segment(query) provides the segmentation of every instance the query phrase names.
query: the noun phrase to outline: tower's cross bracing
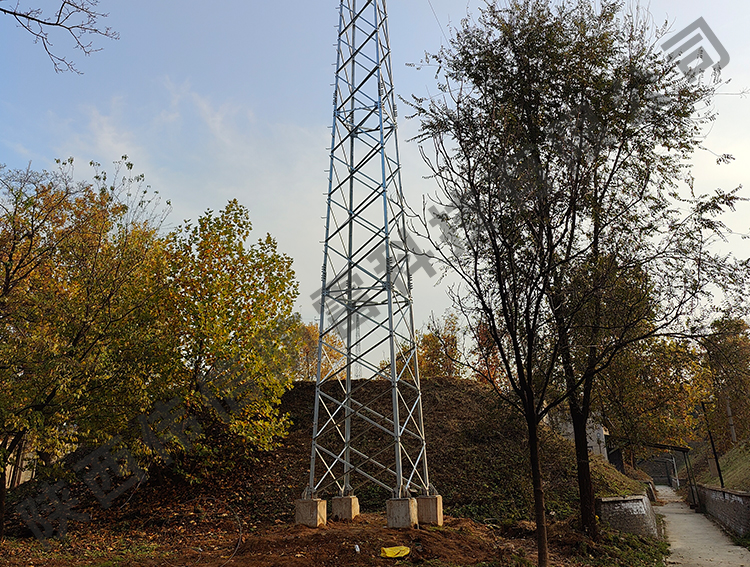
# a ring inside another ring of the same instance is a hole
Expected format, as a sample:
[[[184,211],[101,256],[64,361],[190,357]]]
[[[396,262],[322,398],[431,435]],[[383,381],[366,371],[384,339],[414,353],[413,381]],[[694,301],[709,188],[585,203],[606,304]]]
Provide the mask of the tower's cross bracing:
[[[328,492],[338,496],[353,496],[361,485],[371,482],[391,491],[393,498],[408,498],[417,493],[426,495],[430,493],[412,306],[411,282],[396,125],[396,110],[385,0],[341,0],[340,4],[332,134],[320,314],[320,332],[310,476],[305,498],[312,499]],[[324,362],[334,352],[344,360],[337,365]],[[374,267],[373,259],[383,260]]]

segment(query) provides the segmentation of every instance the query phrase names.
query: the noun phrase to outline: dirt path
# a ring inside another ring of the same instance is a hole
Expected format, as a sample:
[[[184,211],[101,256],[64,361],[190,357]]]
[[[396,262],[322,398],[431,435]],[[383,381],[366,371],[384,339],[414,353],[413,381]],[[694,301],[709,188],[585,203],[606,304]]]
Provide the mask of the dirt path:
[[[658,498],[667,503],[656,511],[665,516],[667,533],[671,546],[671,554],[667,560],[667,565],[678,565],[682,567],[750,567],[750,551],[733,543],[713,522],[703,515],[691,510],[671,488],[666,486],[657,486]]]

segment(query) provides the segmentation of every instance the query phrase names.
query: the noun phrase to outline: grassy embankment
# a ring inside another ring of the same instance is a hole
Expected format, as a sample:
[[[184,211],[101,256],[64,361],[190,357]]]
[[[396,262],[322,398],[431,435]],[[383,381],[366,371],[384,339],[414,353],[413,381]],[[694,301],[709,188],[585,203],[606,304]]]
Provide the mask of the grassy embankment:
[[[726,488],[739,491],[750,492],[750,440],[745,440],[720,457],[719,461],[724,482]],[[711,474],[707,466],[706,468],[702,470],[697,479],[699,483],[712,486],[719,486],[719,477]],[[710,449],[707,445],[704,450],[706,460],[709,457]]]
[[[725,488],[732,490],[744,492],[750,492],[750,440],[746,440],[739,443],[725,454],[719,457],[719,461]],[[697,478],[698,482],[707,486],[720,487],[718,475],[712,475],[707,463],[711,455],[710,446],[706,443],[700,447],[696,455],[697,459],[701,464]],[[737,543],[750,549],[750,535],[743,538],[732,537]]]

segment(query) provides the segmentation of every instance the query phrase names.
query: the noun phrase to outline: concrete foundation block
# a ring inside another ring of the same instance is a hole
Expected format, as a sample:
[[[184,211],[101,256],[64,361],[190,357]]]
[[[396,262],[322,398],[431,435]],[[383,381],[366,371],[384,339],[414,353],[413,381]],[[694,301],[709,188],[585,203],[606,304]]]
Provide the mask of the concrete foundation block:
[[[397,499],[390,499],[386,501],[387,524],[388,528],[394,528],[401,529],[418,527],[418,507],[416,498],[401,498]]]
[[[314,499],[299,499],[295,501],[295,523],[305,525],[309,527],[315,528],[326,525],[327,513],[327,504],[325,500],[316,498]]]
[[[334,497],[332,500],[332,519],[340,521],[350,521],[357,517],[360,513],[359,502],[357,497],[353,496],[345,496],[343,497]]]
[[[647,496],[643,495],[634,495],[623,497],[605,497],[596,499],[596,513],[602,522],[617,530],[630,533],[655,537],[660,537],[659,528],[655,513]]]
[[[438,495],[433,496],[421,496],[417,498],[418,518],[418,524],[424,524],[442,526],[443,524],[443,509],[442,496]]]

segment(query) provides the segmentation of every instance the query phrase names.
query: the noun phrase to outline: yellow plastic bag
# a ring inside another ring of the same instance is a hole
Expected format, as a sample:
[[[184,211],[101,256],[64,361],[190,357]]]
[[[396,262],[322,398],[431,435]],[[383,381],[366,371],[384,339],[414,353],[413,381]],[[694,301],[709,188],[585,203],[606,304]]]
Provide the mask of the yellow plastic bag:
[[[397,547],[381,548],[381,557],[395,558],[406,557],[410,552],[410,548],[405,546],[395,546]]]

